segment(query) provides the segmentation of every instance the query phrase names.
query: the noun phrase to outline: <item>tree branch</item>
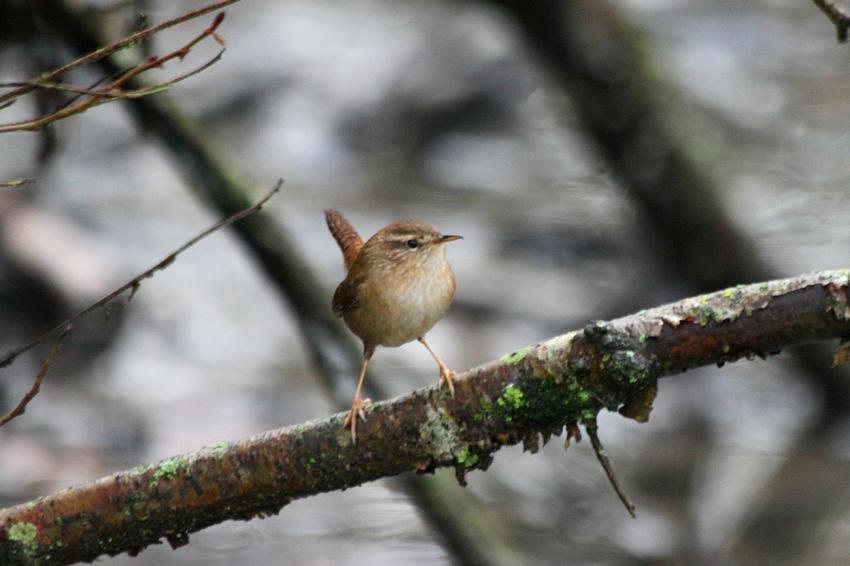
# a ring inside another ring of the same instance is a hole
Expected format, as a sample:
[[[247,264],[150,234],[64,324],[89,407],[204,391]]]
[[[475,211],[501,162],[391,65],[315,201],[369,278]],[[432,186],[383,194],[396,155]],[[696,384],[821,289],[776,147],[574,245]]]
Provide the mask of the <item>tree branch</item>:
[[[360,441],[354,446],[342,425],[344,413],[258,435],[248,440],[216,446],[121,473],[0,511],[0,560],[5,564],[29,564],[50,558],[52,564],[91,560],[104,553],[137,552],[164,537],[175,547],[187,543],[189,533],[228,519],[246,519],[276,513],[293,499],[346,488],[412,470],[427,472],[439,467],[453,466],[461,479],[472,469],[486,469],[499,447],[521,441],[532,451],[565,426],[574,434],[576,423],[594,424],[601,405],[641,421],[648,417],[657,379],[701,366],[778,353],[781,348],[804,341],[850,337],[850,308],[848,304],[849,269],[726,289],[610,321],[590,323],[587,327],[517,351],[458,376],[455,399],[434,386],[369,406]]]
[[[127,301],[131,300],[145,279],[152,278],[157,272],[166,268],[176,260],[178,255],[213,233],[260,211],[270,198],[279,191],[283,181],[279,180],[271,191],[255,204],[232,214],[220,220],[173,251],[153,266],[141,273],[68,319],[47,330],[26,344],[6,353],[0,360],[0,368],[9,366],[22,354],[30,350],[39,344],[49,336],[63,328],[62,337],[70,330],[72,324],[95,309],[105,308],[115,299],[124,293],[130,291]],[[55,351],[50,354],[51,359]]]
[[[850,16],[834,4],[826,0],[812,0],[817,7],[826,15],[836,28],[838,43],[845,43],[848,38],[848,29],[850,29]]]
[[[18,87],[17,92],[29,87],[56,90],[69,90],[80,94],[67,104],[47,115],[23,121],[5,124],[0,124],[0,134],[17,131],[36,131],[51,123],[85,111],[95,106],[117,100],[145,96],[159,92],[208,68],[219,60],[224,51],[223,49],[214,57],[199,67],[172,79],[152,86],[126,91],[118,88],[151,69],[160,67],[170,60],[177,58],[182,60],[196,44],[208,37],[213,37],[218,44],[223,45],[223,41],[216,31],[224,18],[224,12],[220,12],[209,26],[187,44],[163,56],[152,56],[129,69],[103,87],[95,89],[91,88],[67,87],[45,80],[28,81],[20,87],[21,83],[10,83]],[[2,83],[1,87],[9,83]]]
[[[597,434],[598,426],[595,419],[584,422],[585,428],[597,457],[613,488],[628,512],[632,518],[636,517],[635,507],[621,487],[615,475],[606,451]],[[569,433],[567,439],[569,441]]]
[[[23,414],[28,404],[39,392],[42,384],[58,354],[62,344],[65,338],[72,328],[72,324],[68,321],[58,336],[50,353],[43,363],[32,386],[13,409],[0,418],[0,428],[15,418]]]
[[[108,314],[112,308],[109,303],[129,290],[126,303],[121,304],[119,308],[124,306],[132,299],[144,280],[153,277],[157,272],[166,268],[176,260],[177,256],[211,234],[242,219],[259,212],[272,196],[278,192],[283,182],[282,178],[263,198],[254,205],[220,220],[182,245],[156,264],[65,321],[53,327],[23,346],[10,352],[0,359],[0,368],[10,365],[22,354],[32,349],[48,337],[61,329],[50,353],[43,363],[31,387],[14,408],[0,418],[0,428],[25,412],[27,406],[39,392],[42,384],[52,366],[65,338],[72,328],[73,323],[97,308],[103,308]]]
[[[109,44],[98,48],[59,68],[40,76],[36,81],[55,81],[72,70],[87,64],[101,60],[126,47],[137,43],[161,31],[179,24],[223,8],[241,0],[223,0],[200,8],[135,33]],[[17,98],[34,90],[39,87],[31,84],[27,84],[7,93],[0,95],[0,109],[8,105]]]

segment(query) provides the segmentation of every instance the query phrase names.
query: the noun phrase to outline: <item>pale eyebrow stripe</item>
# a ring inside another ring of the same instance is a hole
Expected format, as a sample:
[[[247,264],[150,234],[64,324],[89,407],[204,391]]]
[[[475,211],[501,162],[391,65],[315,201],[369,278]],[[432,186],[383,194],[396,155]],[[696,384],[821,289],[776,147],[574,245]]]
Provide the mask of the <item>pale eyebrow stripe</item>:
[[[416,239],[418,240],[422,238],[418,235],[414,234],[394,234],[396,235],[391,235],[386,238],[387,241],[391,241],[404,242],[411,239]]]

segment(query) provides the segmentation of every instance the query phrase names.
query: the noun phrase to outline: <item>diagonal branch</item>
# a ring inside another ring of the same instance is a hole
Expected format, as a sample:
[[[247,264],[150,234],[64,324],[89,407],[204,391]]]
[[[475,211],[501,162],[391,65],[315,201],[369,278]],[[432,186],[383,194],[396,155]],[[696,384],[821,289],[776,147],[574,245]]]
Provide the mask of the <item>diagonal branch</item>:
[[[102,554],[135,553],[165,537],[174,547],[188,543],[188,534],[228,519],[246,519],[273,514],[294,499],[346,488],[407,471],[427,472],[439,467],[454,467],[461,479],[472,469],[486,469],[498,448],[521,441],[532,448],[565,426],[574,432],[576,423],[595,424],[600,404],[641,421],[647,418],[658,379],[701,366],[769,355],[797,342],[850,337],[850,308],[848,304],[849,269],[732,288],[667,305],[608,322],[598,321],[584,328],[517,351],[461,375],[457,380],[455,398],[434,386],[370,406],[361,439],[354,446],[342,424],[345,413],[268,432],[241,442],[223,444],[124,472],[0,511],[0,562],[11,565],[46,561],[57,564],[93,559]]]
[[[255,204],[220,220],[173,251],[155,265],[134,277],[132,279],[66,320],[49,329],[26,344],[7,353],[0,358],[0,368],[9,366],[22,354],[30,350],[54,333],[64,328],[69,329],[72,324],[95,309],[107,307],[109,303],[129,290],[128,302],[132,299],[144,280],[153,277],[157,272],[166,268],[176,260],[178,255],[213,233],[260,211],[270,198],[279,191],[283,181],[279,180],[271,191]],[[68,332],[64,329],[63,334]]]
[[[826,15],[836,28],[838,42],[845,43],[848,38],[848,29],[850,29],[850,16],[833,3],[826,0],[812,0],[817,7]]]
[[[23,414],[28,404],[40,391],[41,386],[58,354],[62,344],[65,338],[72,328],[72,324],[68,322],[58,336],[50,353],[43,363],[32,386],[22,398],[16,406],[5,415],[0,418],[0,428],[15,418]]]
[[[594,418],[585,422],[585,428],[597,457],[613,488],[628,512],[632,518],[636,518],[635,506],[630,500],[621,487],[619,482],[616,477],[606,451],[598,436],[598,426]]]
[[[254,205],[224,218],[185,243],[156,264],[68,319],[48,330],[25,345],[10,352],[0,359],[0,368],[10,365],[22,354],[30,350],[54,333],[61,330],[50,353],[42,365],[32,386],[14,408],[0,418],[0,428],[15,418],[23,414],[28,404],[40,391],[41,386],[51,367],[67,334],[71,331],[73,323],[97,308],[104,308],[108,314],[113,300],[128,291],[127,303],[120,304],[119,309],[131,301],[144,280],[153,277],[157,272],[166,268],[176,260],[177,256],[211,234],[242,219],[259,212],[268,200],[279,191],[283,182],[281,178],[270,192]]]

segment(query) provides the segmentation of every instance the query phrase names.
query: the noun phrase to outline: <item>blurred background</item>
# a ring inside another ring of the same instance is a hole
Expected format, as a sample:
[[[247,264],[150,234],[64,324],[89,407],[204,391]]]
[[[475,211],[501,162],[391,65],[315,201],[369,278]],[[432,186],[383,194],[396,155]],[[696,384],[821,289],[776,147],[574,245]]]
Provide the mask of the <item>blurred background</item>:
[[[448,249],[459,282],[454,306],[428,336],[436,351],[455,370],[474,367],[521,347],[584,325],[722,286],[850,265],[850,46],[836,44],[834,28],[810,1],[628,0],[565,3],[550,14],[541,3],[418,1],[255,0],[230,6],[219,32],[228,44],[222,61],[160,96],[199,124],[199,139],[213,147],[254,200],[283,176],[284,189],[263,212],[290,238],[317,280],[329,314],[333,289],[344,276],[339,250],[325,228],[322,209],[337,207],[366,237],[393,220],[415,216],[466,238]],[[621,481],[637,506],[637,519],[630,519],[608,484],[587,441],[565,451],[557,438],[535,456],[514,447],[501,450],[487,473],[473,471],[464,490],[447,470],[420,479],[435,498],[427,506],[394,479],[296,501],[271,518],[221,524],[192,535],[186,547],[153,546],[136,557],[101,558],[103,564],[605,564],[844,564],[850,562],[850,386],[850,375],[828,368],[829,352],[805,347],[765,361],[742,362],[664,379],[649,424],[639,425],[614,414],[601,414],[600,431]],[[11,505],[128,467],[340,411],[309,350],[289,300],[274,286],[231,230],[206,239],[144,285],[124,310],[92,313],[69,337],[41,393],[22,416],[0,431],[0,506]],[[35,177],[36,185],[0,192],[0,346],[16,347],[118,286],[224,215],[193,191],[181,156],[119,101],[59,122],[45,132],[1,134],[0,178]],[[0,82],[29,78],[78,57],[77,44],[38,2],[0,1]],[[201,6],[198,1],[150,1],[70,3],[110,40]],[[393,396],[437,381],[437,372],[426,350],[415,344],[377,351],[372,381]],[[3,413],[26,391],[49,349],[48,345],[1,371],[0,392]],[[172,51],[196,35],[213,19],[209,15],[168,30],[123,56]],[[64,100],[58,96],[30,96],[0,112],[2,123],[34,117]],[[170,63],[147,80],[170,78],[204,62],[217,51],[211,42],[197,46],[184,63]],[[70,84],[89,85],[101,75],[94,66],[69,75]],[[450,535],[435,527],[440,512],[455,517]]]

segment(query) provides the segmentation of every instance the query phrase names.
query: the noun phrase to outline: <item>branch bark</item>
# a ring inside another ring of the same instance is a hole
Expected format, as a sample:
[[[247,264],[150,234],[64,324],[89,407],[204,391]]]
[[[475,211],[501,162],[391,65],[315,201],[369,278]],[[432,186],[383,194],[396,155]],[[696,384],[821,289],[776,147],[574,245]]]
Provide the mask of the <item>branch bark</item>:
[[[345,488],[408,471],[429,472],[438,467],[454,467],[461,482],[471,469],[486,469],[499,447],[522,441],[532,453],[553,434],[581,423],[593,423],[602,407],[641,421],[647,420],[659,378],[704,365],[773,354],[790,344],[828,338],[850,339],[849,269],[726,289],[606,322],[597,321],[584,328],[506,355],[502,359],[464,373],[457,381],[455,399],[434,386],[372,405],[359,442],[353,446],[342,424],[345,413],[265,433],[241,442],[224,444],[137,468],[0,511],[0,563],[9,564],[88,562],[105,553],[137,552],[164,537],[175,547],[187,543],[189,533],[228,519],[246,519],[276,513],[294,499]]]

